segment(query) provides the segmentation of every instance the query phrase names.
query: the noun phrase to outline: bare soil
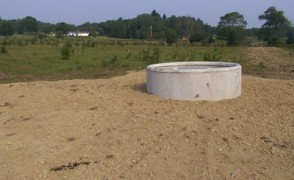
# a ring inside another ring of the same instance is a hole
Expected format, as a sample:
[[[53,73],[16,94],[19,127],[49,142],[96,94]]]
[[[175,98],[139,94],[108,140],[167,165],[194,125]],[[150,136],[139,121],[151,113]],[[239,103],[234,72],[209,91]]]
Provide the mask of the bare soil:
[[[284,77],[283,80],[256,77],[247,75],[242,76],[242,96],[235,99],[216,102],[203,101],[199,102],[179,101],[166,100],[146,93],[145,72],[141,71],[109,79],[85,80],[67,80],[51,82],[43,81],[6,84],[0,85],[0,179],[294,179],[294,79],[282,76],[283,73],[276,73],[273,77]],[[274,57],[275,51],[265,48],[251,48],[252,53],[252,61],[262,60],[266,57]],[[268,66],[279,69],[282,63],[268,62]],[[286,75],[292,74],[288,71]]]

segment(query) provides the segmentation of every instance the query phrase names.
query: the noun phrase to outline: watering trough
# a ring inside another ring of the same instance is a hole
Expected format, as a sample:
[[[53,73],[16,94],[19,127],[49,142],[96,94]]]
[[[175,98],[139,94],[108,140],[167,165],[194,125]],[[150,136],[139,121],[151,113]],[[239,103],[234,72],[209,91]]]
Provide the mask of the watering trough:
[[[220,62],[175,62],[171,63],[164,63],[148,65],[146,70],[147,90],[148,93],[153,94],[166,99],[196,101],[201,100],[216,101],[235,98],[241,95],[241,67],[238,63]]]

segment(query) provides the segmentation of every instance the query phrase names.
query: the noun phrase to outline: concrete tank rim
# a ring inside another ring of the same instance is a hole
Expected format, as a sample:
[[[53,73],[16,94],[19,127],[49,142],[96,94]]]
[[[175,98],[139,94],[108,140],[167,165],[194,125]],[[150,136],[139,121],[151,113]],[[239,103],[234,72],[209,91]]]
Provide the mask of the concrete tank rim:
[[[193,61],[194,62],[188,61],[190,62],[177,62],[161,63],[148,65],[146,69],[148,71],[156,72],[161,73],[200,73],[219,72],[223,72],[230,71],[241,70],[242,69],[241,65],[237,63],[227,62],[221,62]],[[219,68],[213,68],[215,67],[210,68],[196,69],[181,69],[171,68],[174,66],[198,66],[219,66]],[[172,67],[170,68],[160,69],[160,67]]]

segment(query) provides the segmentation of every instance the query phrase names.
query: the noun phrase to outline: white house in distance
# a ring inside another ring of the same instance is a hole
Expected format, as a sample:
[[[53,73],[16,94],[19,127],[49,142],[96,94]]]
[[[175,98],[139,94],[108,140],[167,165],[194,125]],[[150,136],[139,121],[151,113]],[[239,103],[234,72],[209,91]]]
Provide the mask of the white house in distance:
[[[90,35],[90,32],[86,32],[77,31],[73,32],[68,32],[67,36],[78,37],[85,37]]]

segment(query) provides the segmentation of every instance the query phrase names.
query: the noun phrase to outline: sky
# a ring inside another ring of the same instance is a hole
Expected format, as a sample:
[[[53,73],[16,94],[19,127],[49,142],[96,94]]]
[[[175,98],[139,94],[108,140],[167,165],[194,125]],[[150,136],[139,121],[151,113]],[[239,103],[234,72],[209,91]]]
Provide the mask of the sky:
[[[7,20],[14,19],[20,19],[30,15],[40,21],[52,23],[65,22],[70,24],[79,25],[88,22],[103,22],[107,20],[115,20],[119,18],[128,19],[134,18],[140,14],[146,13],[150,14],[154,9],[161,15],[166,14],[167,18],[173,15],[180,16],[191,16],[195,18],[200,18],[203,22],[213,26],[218,24],[220,17],[230,12],[236,11],[243,15],[248,24],[248,28],[255,27],[260,27],[264,22],[258,20],[258,16],[264,13],[265,10],[271,6],[275,6],[278,10],[282,10],[287,18],[294,23],[294,0],[103,0],[105,1],[99,0],[0,0],[0,17]]]

